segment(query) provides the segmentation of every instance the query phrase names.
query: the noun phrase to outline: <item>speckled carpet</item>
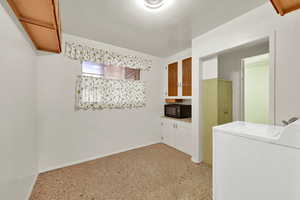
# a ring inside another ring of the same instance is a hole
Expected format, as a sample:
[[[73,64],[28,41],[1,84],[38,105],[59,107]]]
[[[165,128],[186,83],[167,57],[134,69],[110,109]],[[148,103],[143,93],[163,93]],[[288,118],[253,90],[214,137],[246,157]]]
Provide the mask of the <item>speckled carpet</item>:
[[[190,157],[185,154],[163,144],[153,145],[106,157],[92,161],[40,174],[31,196],[30,200],[212,200],[211,195],[212,175],[211,168],[204,164],[197,165],[191,162]]]

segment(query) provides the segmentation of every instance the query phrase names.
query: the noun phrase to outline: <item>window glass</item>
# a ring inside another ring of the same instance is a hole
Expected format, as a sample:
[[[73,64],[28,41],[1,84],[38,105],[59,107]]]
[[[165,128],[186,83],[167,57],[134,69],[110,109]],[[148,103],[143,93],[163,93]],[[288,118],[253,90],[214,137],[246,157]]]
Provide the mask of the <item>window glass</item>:
[[[105,66],[104,71],[104,77],[107,79],[113,79],[124,80],[125,78],[125,68],[123,67],[106,66]]]
[[[140,71],[139,69],[135,69],[124,67],[118,67],[91,63],[89,62],[83,62],[82,65],[82,72],[84,75],[93,76],[98,76],[103,77],[106,79],[126,80],[140,80]]]
[[[140,80],[140,71],[139,69],[125,68],[125,79],[132,80]]]
[[[102,65],[96,64],[89,62],[83,62],[82,65],[82,73],[85,74],[96,75],[100,76],[104,76],[104,66]]]

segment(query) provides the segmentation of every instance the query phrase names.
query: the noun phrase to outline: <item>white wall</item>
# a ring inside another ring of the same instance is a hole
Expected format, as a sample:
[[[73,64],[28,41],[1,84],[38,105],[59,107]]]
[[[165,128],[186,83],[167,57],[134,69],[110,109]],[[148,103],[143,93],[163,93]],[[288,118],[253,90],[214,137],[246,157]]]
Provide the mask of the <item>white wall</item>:
[[[192,43],[193,63],[193,134],[197,150],[194,154],[194,160],[201,161],[202,157],[201,145],[202,143],[202,130],[201,115],[202,111],[201,104],[201,83],[198,78],[202,76],[200,68],[202,64],[201,58],[210,55],[254,41],[271,35],[276,31],[275,44],[276,52],[275,58],[276,70],[276,98],[275,105],[276,109],[275,113],[276,119],[276,123],[279,124],[281,120],[300,115],[300,97],[299,93],[295,92],[295,86],[300,84],[299,76],[300,72],[299,63],[300,41],[299,37],[300,33],[299,20],[300,22],[300,10],[282,17],[277,15],[270,3],[266,4],[211,31],[194,39]]]
[[[192,50],[193,49],[189,48],[187,49],[186,49],[177,53],[166,58],[164,58],[165,64],[167,65],[172,63],[177,62],[190,57],[192,56]]]
[[[249,46],[241,47],[228,51],[230,52],[223,53],[218,56],[219,63],[219,67],[218,76],[223,79],[232,81],[233,91],[233,120],[236,121],[241,120],[242,118],[240,110],[241,106],[240,104],[241,102],[241,60],[247,57],[249,57],[267,53],[269,52],[269,43],[267,42],[262,42],[264,43],[260,43],[253,46]]]
[[[1,89],[0,97],[1,101],[0,106],[0,156],[1,160],[0,169],[0,199],[11,200],[21,200],[28,199],[30,193],[36,177],[38,169],[37,147],[36,138],[36,126],[35,122],[36,118],[36,100],[35,102],[36,69],[35,64],[36,56],[30,45],[23,36],[17,27],[0,4],[0,42],[1,46],[0,61],[0,91]]]
[[[38,123],[40,158],[39,162],[41,171],[52,169],[95,158],[136,147],[161,142],[160,129],[160,116],[162,113],[162,103],[161,99],[162,83],[161,76],[163,63],[161,59],[125,49],[68,35],[64,35],[64,39],[74,39],[81,42],[95,47],[113,50],[122,54],[131,54],[144,56],[153,60],[153,67],[150,72],[142,72],[141,79],[147,82],[147,107],[135,110],[114,110],[92,111],[74,111],[74,96],[76,76],[81,74],[81,66],[79,61],[74,61],[67,58],[62,55],[40,55],[37,62],[38,68]]]
[[[208,59],[205,59],[203,62],[202,73],[203,75],[202,79],[204,80],[218,78],[218,65],[219,67],[218,61],[218,57],[216,56],[213,57]]]

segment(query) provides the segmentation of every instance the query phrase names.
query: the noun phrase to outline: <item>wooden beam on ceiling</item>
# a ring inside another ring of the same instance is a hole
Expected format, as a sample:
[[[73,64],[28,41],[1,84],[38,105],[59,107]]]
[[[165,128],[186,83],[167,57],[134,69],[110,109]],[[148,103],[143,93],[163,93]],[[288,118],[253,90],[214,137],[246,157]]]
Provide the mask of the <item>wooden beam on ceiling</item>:
[[[289,13],[298,9],[300,9],[300,0],[270,0],[272,4],[279,15],[283,16],[288,13]]]
[[[26,31],[38,50],[60,53],[61,51],[61,27],[59,11],[59,0],[7,0],[10,6],[21,23]]]

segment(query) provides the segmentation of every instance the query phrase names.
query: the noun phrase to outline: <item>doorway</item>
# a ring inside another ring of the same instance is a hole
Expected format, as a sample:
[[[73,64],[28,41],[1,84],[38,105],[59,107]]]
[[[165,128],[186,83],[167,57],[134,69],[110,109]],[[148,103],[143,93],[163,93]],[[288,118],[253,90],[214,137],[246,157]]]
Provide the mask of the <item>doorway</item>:
[[[257,123],[274,124],[274,103],[275,99],[274,92],[274,68],[272,68],[272,58],[270,50],[270,44],[269,39],[246,44],[217,54],[218,60],[218,73],[217,77],[232,82],[232,121],[243,121]]]
[[[204,162],[212,166],[212,137],[213,127],[219,125],[235,121],[244,121],[248,122],[270,124],[274,123],[274,103],[275,99],[274,92],[274,69],[273,54],[270,50],[270,41],[269,38],[256,41],[217,53],[202,60],[202,106],[203,142],[202,149]]]

